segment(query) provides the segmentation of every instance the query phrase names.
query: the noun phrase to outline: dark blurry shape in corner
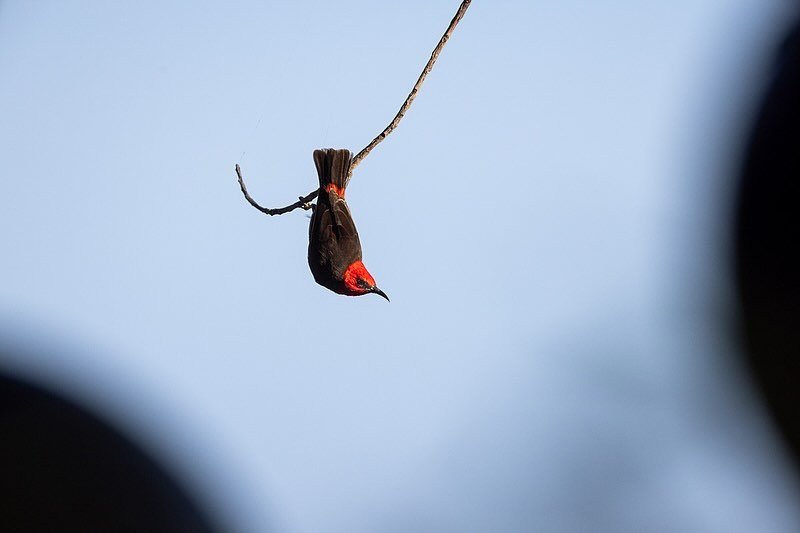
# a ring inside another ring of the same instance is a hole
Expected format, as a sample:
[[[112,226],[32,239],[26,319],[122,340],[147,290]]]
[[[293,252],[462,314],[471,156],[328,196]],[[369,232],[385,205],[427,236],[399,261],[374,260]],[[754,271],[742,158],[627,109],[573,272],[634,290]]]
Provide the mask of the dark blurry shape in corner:
[[[800,26],[796,20],[777,57],[745,148],[736,207],[735,232],[735,275],[741,306],[742,339],[748,369],[795,459],[795,467],[800,467]]]
[[[216,531],[203,514],[164,471],[126,438],[96,417],[68,401],[33,385],[0,374],[0,530],[9,531],[209,532]]]

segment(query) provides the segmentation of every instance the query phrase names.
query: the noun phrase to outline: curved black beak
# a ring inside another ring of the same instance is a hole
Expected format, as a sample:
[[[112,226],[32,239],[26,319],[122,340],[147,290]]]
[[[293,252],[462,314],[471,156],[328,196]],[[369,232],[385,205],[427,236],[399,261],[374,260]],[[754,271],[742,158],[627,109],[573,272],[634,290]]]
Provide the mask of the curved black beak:
[[[388,301],[390,301],[389,297],[381,290],[379,288],[375,287],[374,286],[371,290],[371,292],[375,293],[383,297],[384,298]]]

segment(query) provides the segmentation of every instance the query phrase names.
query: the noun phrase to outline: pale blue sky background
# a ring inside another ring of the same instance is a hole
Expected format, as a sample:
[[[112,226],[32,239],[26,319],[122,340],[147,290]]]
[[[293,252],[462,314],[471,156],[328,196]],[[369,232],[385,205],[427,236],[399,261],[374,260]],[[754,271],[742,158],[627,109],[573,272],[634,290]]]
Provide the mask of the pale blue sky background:
[[[787,19],[790,3],[770,0],[572,1],[474,1],[404,122],[357,170],[348,195],[362,238],[365,262],[392,300],[339,297],[314,284],[305,259],[308,219],[302,211],[269,219],[243,202],[232,167],[240,162],[255,199],[280,206],[313,189],[316,180],[311,154],[316,147],[362,148],[393,117],[459,2],[135,2],[31,2],[2,0],[0,16],[0,344],[25,348],[26,355],[0,362],[2,368],[58,386],[112,417],[169,464],[226,523],[242,531],[335,532],[415,531],[782,532],[800,530],[796,486],[781,474],[786,465],[730,364],[730,297],[722,255],[732,158],[765,61]]]

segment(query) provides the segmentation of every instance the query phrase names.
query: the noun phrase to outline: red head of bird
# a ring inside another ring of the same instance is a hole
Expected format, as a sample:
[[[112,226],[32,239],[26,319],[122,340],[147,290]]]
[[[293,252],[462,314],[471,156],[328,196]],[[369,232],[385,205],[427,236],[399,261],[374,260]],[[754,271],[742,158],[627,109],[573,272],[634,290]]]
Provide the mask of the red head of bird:
[[[368,271],[362,261],[358,260],[349,265],[345,271],[343,277],[343,283],[348,295],[355,296],[373,293],[377,294],[389,300],[388,296],[381,290],[376,285],[374,278]]]

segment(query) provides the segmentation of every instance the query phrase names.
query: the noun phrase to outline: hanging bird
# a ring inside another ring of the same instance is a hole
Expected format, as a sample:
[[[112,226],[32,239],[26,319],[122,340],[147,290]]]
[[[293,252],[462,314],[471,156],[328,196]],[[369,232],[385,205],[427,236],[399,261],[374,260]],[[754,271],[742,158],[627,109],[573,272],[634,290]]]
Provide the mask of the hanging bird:
[[[248,194],[239,164],[234,165],[239,185],[247,202],[263,213],[272,216],[285,214],[297,209],[314,209],[310,224],[308,258],[310,268],[317,283],[339,294],[353,296],[375,293],[389,300],[386,294],[375,285],[374,279],[363,264],[360,240],[345,199],[345,190],[351,173],[375,147],[394,131],[416,97],[426,77],[430,73],[437,58],[472,1],[462,0],[458,10],[436,46],[411,91],[388,126],[354,157],[348,149],[315,150],[313,155],[319,178],[320,187],[305,196],[300,196],[298,201],[284,207],[270,208],[261,206]],[[319,199],[315,206],[310,203],[315,197]]]
[[[388,296],[377,287],[374,279],[362,262],[362,249],[357,231],[345,198],[345,191],[353,153],[346,149],[329,149],[314,150],[313,157],[317,170],[320,184],[318,198],[310,221],[309,234],[308,263],[317,283],[339,294],[354,296],[375,293],[388,300]]]

